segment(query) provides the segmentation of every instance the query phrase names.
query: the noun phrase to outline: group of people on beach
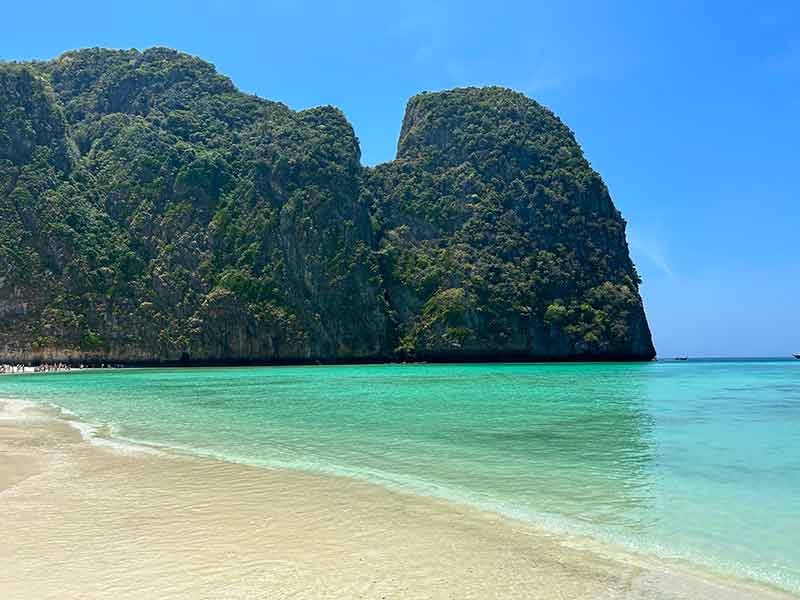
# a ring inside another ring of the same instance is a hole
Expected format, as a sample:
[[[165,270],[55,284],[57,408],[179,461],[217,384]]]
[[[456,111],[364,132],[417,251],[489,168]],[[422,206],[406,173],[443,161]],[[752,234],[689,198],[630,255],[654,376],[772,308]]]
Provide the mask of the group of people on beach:
[[[30,367],[23,364],[0,364],[0,375],[5,374],[14,374],[32,372],[36,373],[49,372],[69,371],[73,368],[67,363],[60,362],[58,363],[44,363]],[[80,368],[84,368],[82,364]]]
[[[29,366],[22,364],[0,364],[0,375],[8,374],[31,373],[44,373],[70,371],[73,369],[81,369],[93,367],[96,368],[120,368],[124,365],[118,364],[110,364],[103,363],[99,365],[88,365],[80,364],[74,367],[68,363],[59,362],[57,363],[43,363],[33,366]]]
[[[51,372],[66,371],[70,371],[72,367],[66,363],[43,363],[34,367],[34,372]]]

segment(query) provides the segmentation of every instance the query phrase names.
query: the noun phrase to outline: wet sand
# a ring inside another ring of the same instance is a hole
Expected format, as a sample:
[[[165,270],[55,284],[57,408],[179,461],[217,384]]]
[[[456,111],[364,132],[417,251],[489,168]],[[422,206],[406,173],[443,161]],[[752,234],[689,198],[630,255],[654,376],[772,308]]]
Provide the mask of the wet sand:
[[[606,550],[588,541],[553,536],[496,515],[441,501],[393,492],[372,484],[329,476],[262,469],[206,459],[86,441],[71,424],[42,409],[11,402],[0,404],[0,595],[4,600],[58,598],[199,598],[253,599],[258,598],[410,598],[675,599],[716,598],[748,600],[790,598],[777,592],[696,573],[682,567]]]

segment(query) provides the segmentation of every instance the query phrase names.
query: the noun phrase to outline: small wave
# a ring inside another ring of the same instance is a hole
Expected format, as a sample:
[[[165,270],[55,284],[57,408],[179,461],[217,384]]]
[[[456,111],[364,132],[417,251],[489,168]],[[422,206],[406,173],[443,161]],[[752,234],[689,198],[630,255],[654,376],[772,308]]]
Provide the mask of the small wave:
[[[460,505],[526,523],[543,533],[580,538],[593,535],[597,531],[593,527],[553,513],[536,511],[521,505],[505,501],[501,498],[475,494],[465,489],[431,480],[378,469],[349,466],[310,460],[291,460],[275,458],[259,458],[179,443],[159,442],[123,437],[124,441],[136,446],[159,448],[165,451],[265,469],[295,471],[342,478],[378,485],[393,492],[431,498]]]
[[[10,420],[22,423],[49,421],[55,420],[63,422],[78,431],[83,440],[93,445],[102,447],[124,454],[153,454],[164,455],[160,450],[145,443],[139,443],[117,438],[118,428],[113,423],[98,424],[82,419],[81,416],[67,408],[51,402],[45,402],[39,403],[26,400],[0,398],[1,409],[0,414],[0,419]]]
[[[78,430],[83,440],[93,445],[110,449],[118,453],[129,454],[150,454],[163,455],[163,453],[156,448],[146,444],[129,441],[115,436],[115,426],[112,424],[95,424],[81,420],[76,416],[72,418],[63,418],[68,424]]]

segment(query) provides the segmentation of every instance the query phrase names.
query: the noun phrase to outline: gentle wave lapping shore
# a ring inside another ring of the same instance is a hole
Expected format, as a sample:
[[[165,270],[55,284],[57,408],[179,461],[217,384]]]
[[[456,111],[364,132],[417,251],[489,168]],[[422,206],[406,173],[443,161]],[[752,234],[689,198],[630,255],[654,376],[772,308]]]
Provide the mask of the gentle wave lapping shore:
[[[0,595],[4,598],[242,598],[724,598],[728,599],[789,598],[783,593],[695,573],[678,566],[605,550],[586,540],[558,537],[497,515],[438,500],[393,492],[372,484],[335,477],[259,468],[156,451],[141,452],[135,446],[92,444],[53,410],[17,401],[3,401],[0,418],[0,524],[4,541],[0,548]]]

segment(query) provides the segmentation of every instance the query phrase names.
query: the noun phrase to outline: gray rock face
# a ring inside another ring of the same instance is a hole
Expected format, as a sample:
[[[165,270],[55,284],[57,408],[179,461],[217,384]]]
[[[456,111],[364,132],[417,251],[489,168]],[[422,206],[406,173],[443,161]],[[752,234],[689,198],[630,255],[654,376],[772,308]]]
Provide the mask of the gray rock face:
[[[362,168],[357,138],[341,111],[328,106],[295,113],[282,105],[240,93],[209,64],[166,48],[143,51],[83,50],[43,63],[0,65],[0,361],[243,362],[347,361],[401,359],[650,359],[654,352],[624,234],[624,224],[599,176],[589,167],[569,130],[549,111],[519,94],[495,87],[419,95],[409,102],[395,161],[372,169]]]

